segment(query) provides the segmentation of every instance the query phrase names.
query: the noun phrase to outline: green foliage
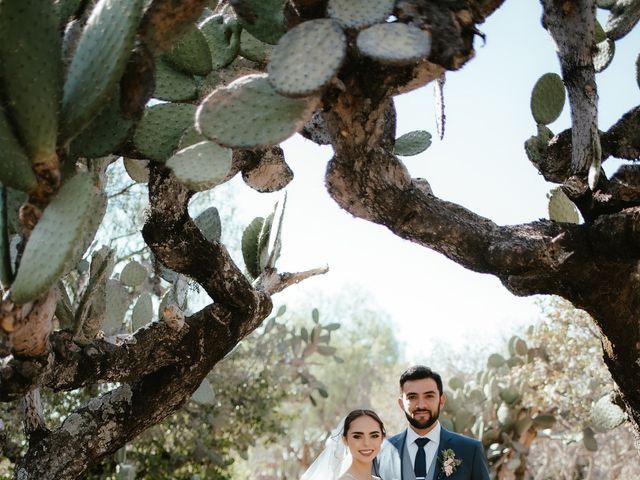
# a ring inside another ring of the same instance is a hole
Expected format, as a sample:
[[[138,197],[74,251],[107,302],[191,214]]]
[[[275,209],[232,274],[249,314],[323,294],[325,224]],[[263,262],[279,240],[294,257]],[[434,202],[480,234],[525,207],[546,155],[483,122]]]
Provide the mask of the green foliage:
[[[172,156],[185,130],[193,125],[194,105],[178,103],[166,103],[151,106],[146,108],[142,119],[135,131],[133,140],[137,149],[148,158],[157,161],[164,161]]]
[[[18,303],[25,303],[34,299],[48,290],[68,267],[75,262],[78,246],[84,234],[90,215],[94,213],[92,209],[95,192],[93,184],[89,175],[80,173],[69,180],[63,185],[55,199],[47,207],[28,240],[16,277],[11,289],[11,298]]]
[[[151,295],[147,292],[143,292],[138,299],[133,307],[131,319],[131,330],[135,331],[143,327],[152,321],[153,313],[153,304]]]
[[[327,14],[341,25],[344,29],[360,29],[378,23],[384,22],[393,12],[394,0],[329,0],[327,7]]]
[[[198,110],[196,116],[196,124],[199,131],[209,139],[229,148],[252,148],[277,144],[286,139],[302,128],[306,122],[313,114],[317,105],[317,100],[313,98],[301,98],[297,99],[285,97],[277,93],[270,84],[266,75],[255,74],[239,78],[225,87],[219,88],[206,98]]]
[[[3,70],[2,85],[20,138],[32,159],[40,155],[54,155],[58,131],[58,114],[60,101],[62,76],[61,43],[57,8],[54,2],[44,2],[36,0],[3,0],[0,4],[0,64]]]
[[[572,223],[577,224],[579,223],[579,215],[576,207],[561,189],[560,187],[556,187],[547,195],[549,199],[549,203],[548,207],[550,219],[556,222]]]
[[[411,156],[420,154],[428,148],[431,144],[431,135],[429,132],[422,130],[415,130],[407,133],[397,138],[394,147],[394,154],[402,156]]]
[[[283,10],[284,6],[283,0],[230,0],[230,3],[234,9],[240,21],[241,26],[255,37],[261,41],[272,45],[276,44],[285,31]]]
[[[94,7],[80,38],[67,72],[62,102],[62,130],[64,138],[71,138],[84,128],[103,107],[108,99],[113,93],[123,73],[133,45],[137,28],[142,12],[143,0],[134,0],[123,2],[112,0],[99,0]]]
[[[264,217],[256,217],[245,229],[242,236],[242,252],[245,265],[247,271],[251,277],[256,278],[260,275],[259,258],[259,244],[258,239],[264,223]]]
[[[134,123],[129,119],[125,118],[121,108],[119,90],[117,87],[115,92],[102,110],[77,137],[75,137],[70,146],[71,155],[75,157],[82,157],[95,158],[105,156],[111,153],[125,141]]]
[[[211,60],[213,69],[219,69],[225,67],[233,61],[239,52],[240,44],[240,29],[235,19],[226,18],[221,15],[215,15],[210,17],[201,24],[200,28],[205,38],[211,53]]]
[[[36,186],[36,177],[32,169],[28,155],[15,137],[11,127],[3,109],[0,106],[0,149],[2,152],[2,161],[0,164],[0,181],[4,185],[16,189],[24,191],[28,191],[32,189]]]
[[[563,109],[565,101],[565,88],[561,77],[555,73],[548,73],[543,75],[539,78],[534,86],[531,97],[531,111],[536,123],[546,125],[551,123],[559,117]]]
[[[209,241],[220,241],[221,235],[221,229],[222,231],[220,216],[218,210],[214,207],[209,207],[197,216],[194,221],[205,237]]]
[[[156,61],[155,78],[155,84],[154,97],[162,100],[178,102],[195,99],[197,93],[196,82],[192,75],[186,74],[177,70],[172,67],[164,59],[160,58]]]
[[[360,32],[357,38],[357,46],[362,54],[384,64],[391,65],[408,65],[428,57],[431,49],[431,39],[429,33],[414,26],[401,23],[384,23],[374,25]]]
[[[204,76],[208,74],[213,68],[211,53],[206,37],[201,30],[194,25],[188,29],[185,33],[172,47],[164,56],[164,60],[173,67],[187,74]]]
[[[257,39],[246,30],[242,30],[240,36],[240,49],[239,54],[249,60],[260,63],[265,63],[271,52],[272,48],[271,46]]]
[[[346,37],[339,25],[330,19],[320,19],[304,22],[290,30],[281,38],[271,54],[268,65],[268,80],[276,91],[283,95],[291,97],[303,97],[317,92],[327,85],[337,73],[346,56],[347,44]]]
[[[132,260],[125,266],[120,275],[120,279],[123,284],[130,287],[138,287],[146,280],[148,273],[145,267],[135,260]]]
[[[204,141],[180,150],[166,161],[166,166],[172,169],[177,179],[191,190],[196,191],[208,190],[221,183],[226,179],[232,166],[232,151],[213,142]]]

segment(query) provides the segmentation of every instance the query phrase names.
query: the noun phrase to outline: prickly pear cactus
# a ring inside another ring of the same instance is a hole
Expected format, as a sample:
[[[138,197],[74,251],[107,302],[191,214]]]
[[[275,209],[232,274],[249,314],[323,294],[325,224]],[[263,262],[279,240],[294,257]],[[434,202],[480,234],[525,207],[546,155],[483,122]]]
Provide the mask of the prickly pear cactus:
[[[29,238],[14,282],[11,287],[11,298],[17,303],[25,303],[36,298],[48,290],[73,261],[77,255],[76,249],[83,236],[86,225],[92,213],[93,198],[96,193],[89,174],[79,173],[67,181],[61,188],[57,195],[44,211]]]
[[[150,159],[158,161],[164,161],[170,157],[177,148],[180,138],[187,128],[193,125],[194,119],[195,106],[189,104],[168,103],[155,105],[146,108],[142,119],[135,131],[133,139],[136,147],[141,153]]]
[[[175,68],[187,74],[204,76],[208,74],[213,68],[210,48],[203,32],[194,25],[186,31],[184,35],[180,38],[164,56],[165,61]]]
[[[110,337],[125,332],[124,325],[125,315],[130,305],[131,301],[129,293],[124,285],[119,281],[112,279],[107,281],[106,288],[106,305],[105,320],[102,326],[105,336]]]
[[[249,274],[253,278],[257,278],[261,272],[259,262],[259,238],[265,219],[262,217],[256,217],[245,229],[242,236],[242,253],[246,268]]]
[[[4,185],[16,189],[27,192],[35,188],[37,181],[28,155],[13,134],[11,126],[5,114],[4,110],[0,107],[0,149],[2,152],[2,162],[0,162],[0,182]]]
[[[615,42],[608,38],[597,44],[593,56],[594,67],[597,74],[605,70],[611,63],[614,57],[615,53]]]
[[[265,63],[269,57],[272,50],[271,46],[257,39],[246,30],[242,30],[240,36],[240,47],[239,54],[246,59],[259,63]]]
[[[195,219],[195,223],[208,241],[212,242],[215,241],[220,241],[221,235],[221,222],[218,210],[214,207],[209,207],[199,214]]]
[[[231,63],[235,58],[239,52],[240,44],[240,28],[235,19],[226,19],[221,15],[214,15],[203,22],[200,27],[208,45],[211,53],[211,61],[213,69],[220,69]]]
[[[559,222],[579,224],[579,215],[577,209],[573,203],[564,193],[559,187],[558,187],[551,190],[550,194],[548,194],[549,202],[549,218],[554,221]]]
[[[535,84],[532,92],[530,105],[532,114],[536,123],[546,125],[551,123],[559,117],[563,109],[565,101],[565,89],[561,77],[555,73],[548,73],[541,76]]]
[[[29,155],[34,162],[46,161],[55,153],[58,130],[58,115],[62,86],[62,72],[61,41],[57,8],[54,2],[44,2],[36,0],[3,0],[0,4],[0,62],[3,72],[3,88],[20,137],[23,141]]]
[[[429,33],[414,26],[401,23],[386,23],[374,25],[360,32],[357,38],[357,46],[362,54],[384,64],[393,65],[408,65],[427,58],[431,49],[431,39]]]
[[[64,138],[70,138],[86,126],[101,109],[113,92],[123,73],[133,45],[138,24],[142,14],[143,0],[132,0],[124,2],[115,0],[99,0],[94,7],[80,38],[67,72],[62,101],[62,130]]]
[[[132,121],[124,117],[120,105],[120,100],[119,89],[116,88],[116,92],[101,111],[89,124],[80,135],[76,136],[71,144],[70,149],[71,156],[78,157],[96,158],[110,154],[125,141],[133,125]]]
[[[177,102],[191,100],[195,98],[197,94],[196,80],[192,76],[179,71],[170,66],[167,62],[161,58],[156,61],[154,98]]]
[[[335,21],[328,19],[319,19],[301,23],[285,34],[280,40],[272,52],[267,68],[269,81],[276,91],[286,96],[295,97],[307,96],[320,90],[336,75],[346,56],[347,43],[345,35],[340,27]]]
[[[252,148],[278,144],[301,129],[317,108],[319,100],[315,97],[295,99],[282,96],[275,91],[270,84],[266,75],[256,74],[239,78],[225,87],[219,88],[206,98],[196,113],[196,125],[199,131],[209,139],[227,147],[236,148]]]
[[[246,30],[255,37],[263,42],[273,45],[277,43],[281,36],[285,33],[284,18],[284,0],[229,0],[231,5],[239,18],[242,28]]]
[[[136,261],[132,260],[126,265],[120,274],[120,279],[123,284],[133,288],[139,287],[146,279],[148,275],[147,269],[143,265]]]
[[[179,151],[166,162],[167,167],[172,169],[177,179],[192,191],[202,191],[210,189],[224,181],[230,172],[232,164],[232,151],[213,142],[203,141]]]
[[[339,23],[342,28],[349,29],[360,29],[378,23],[384,22],[393,12],[394,0],[329,0],[327,7],[327,14]]]
[[[133,333],[140,328],[144,327],[152,321],[153,313],[153,304],[151,296],[148,292],[143,292],[134,305],[131,318],[131,329]]]
[[[428,148],[431,144],[431,135],[429,132],[421,130],[417,130],[415,131],[409,132],[396,139],[394,147],[394,154],[402,156],[411,156],[420,154]]]
[[[204,378],[201,384],[192,395],[192,400],[199,404],[204,405],[213,405],[215,402],[215,394],[212,386],[208,379]]]
[[[593,406],[591,412],[591,416],[594,428],[598,431],[603,432],[611,430],[617,427],[626,420],[625,412],[618,406],[612,402],[608,394],[597,401]]]

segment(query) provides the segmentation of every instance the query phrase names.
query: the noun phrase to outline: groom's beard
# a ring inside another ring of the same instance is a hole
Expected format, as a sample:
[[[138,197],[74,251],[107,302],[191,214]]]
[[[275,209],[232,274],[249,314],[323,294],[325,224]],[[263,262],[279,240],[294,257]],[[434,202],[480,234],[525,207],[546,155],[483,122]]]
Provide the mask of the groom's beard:
[[[438,420],[440,411],[440,407],[439,405],[435,413],[428,410],[414,411],[413,414],[424,412],[428,412],[431,414],[427,420],[421,421],[418,420],[405,411],[405,415],[409,423],[415,428],[419,430],[423,430],[428,428],[432,426]]]

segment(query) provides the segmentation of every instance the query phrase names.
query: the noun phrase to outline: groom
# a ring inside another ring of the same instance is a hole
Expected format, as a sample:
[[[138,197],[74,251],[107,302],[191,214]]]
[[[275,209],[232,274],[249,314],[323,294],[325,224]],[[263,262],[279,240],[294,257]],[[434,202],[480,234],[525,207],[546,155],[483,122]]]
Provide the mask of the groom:
[[[400,395],[398,402],[409,423],[409,428],[388,439],[398,450],[401,460],[402,480],[459,480],[463,479],[476,480],[489,480],[490,476],[482,445],[479,441],[451,432],[442,427],[438,419],[439,413],[445,402],[442,380],[439,374],[424,366],[418,365],[408,369],[400,376]]]

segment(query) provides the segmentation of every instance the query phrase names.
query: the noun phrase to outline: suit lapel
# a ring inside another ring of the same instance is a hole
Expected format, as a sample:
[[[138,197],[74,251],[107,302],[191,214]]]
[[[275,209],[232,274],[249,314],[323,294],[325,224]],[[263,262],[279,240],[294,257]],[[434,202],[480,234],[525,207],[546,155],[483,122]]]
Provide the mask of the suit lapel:
[[[442,459],[443,457],[442,452],[452,447],[451,442],[451,436],[450,432],[441,426],[440,440],[435,460],[436,461],[435,466],[434,479],[438,480],[446,477],[442,473]]]

